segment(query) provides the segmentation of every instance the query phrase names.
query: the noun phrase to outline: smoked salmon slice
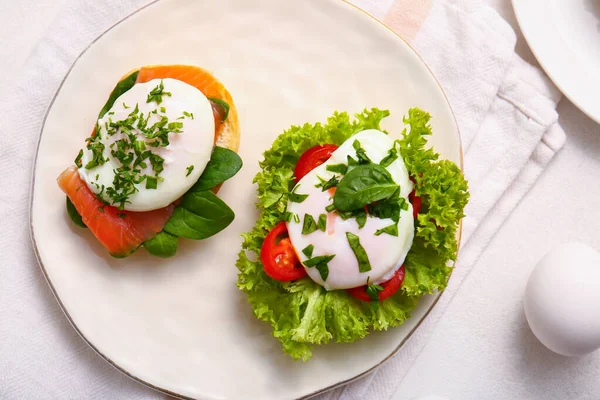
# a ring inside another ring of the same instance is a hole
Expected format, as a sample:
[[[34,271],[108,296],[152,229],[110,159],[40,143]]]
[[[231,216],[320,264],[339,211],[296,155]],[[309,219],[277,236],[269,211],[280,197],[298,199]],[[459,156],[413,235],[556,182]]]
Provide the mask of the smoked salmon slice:
[[[136,212],[121,210],[112,206],[108,206],[101,202],[80,177],[76,166],[70,166],[58,178],[58,185],[69,198],[81,216],[83,221],[106,249],[115,257],[124,257],[132,253],[145,241],[150,239],[160,232],[173,213],[174,205],[172,204],[164,208],[145,212]]]

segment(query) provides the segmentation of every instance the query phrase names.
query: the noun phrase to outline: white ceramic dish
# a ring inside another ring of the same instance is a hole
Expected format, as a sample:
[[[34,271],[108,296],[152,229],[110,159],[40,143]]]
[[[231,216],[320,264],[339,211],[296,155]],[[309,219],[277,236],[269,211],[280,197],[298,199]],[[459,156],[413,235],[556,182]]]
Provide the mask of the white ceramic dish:
[[[435,303],[438,296],[425,297],[406,324],[350,344],[318,347],[309,363],[293,362],[270,334],[270,327],[255,319],[243,293],[236,289],[236,269],[234,264],[241,241],[239,234],[250,229],[256,220],[254,176],[262,153],[282,130],[293,124],[323,120],[335,110],[356,112],[366,107],[378,106],[393,111],[384,128],[399,134],[403,114],[412,106],[422,107],[434,115],[432,144],[444,157],[461,164],[460,140],[455,120],[442,90],[424,63],[405,42],[379,22],[340,0],[211,0],[162,0],[139,10],[106,32],[86,49],[70,70],[47,113],[40,140],[34,172],[31,206],[32,236],[41,266],[58,300],[75,329],[104,358],[131,377],[154,388],[180,397],[206,399],[294,399],[318,393],[359,377],[382,363],[398,350]],[[242,131],[240,152],[245,164],[240,173],[225,184],[219,194],[238,215],[232,225],[218,235],[203,242],[182,241],[176,257],[166,260],[154,258],[142,250],[125,259],[112,259],[88,231],[72,226],[65,212],[64,195],[56,185],[56,176],[71,163],[114,84],[126,72],[141,65],[183,63],[206,67],[224,82],[234,97],[239,111]]]
[[[522,32],[532,51],[543,68],[560,90],[579,108],[596,122],[600,122],[600,58],[600,2],[596,0],[512,0],[514,10]]]

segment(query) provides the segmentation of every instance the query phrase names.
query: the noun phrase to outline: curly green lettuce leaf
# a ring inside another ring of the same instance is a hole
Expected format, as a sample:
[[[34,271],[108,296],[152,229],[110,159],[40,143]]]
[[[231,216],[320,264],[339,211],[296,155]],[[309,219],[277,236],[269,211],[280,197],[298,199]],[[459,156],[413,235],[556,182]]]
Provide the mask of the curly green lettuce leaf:
[[[345,290],[327,291],[307,277],[293,282],[277,282],[266,275],[259,257],[261,246],[268,232],[283,219],[288,200],[288,194],[294,185],[293,170],[301,154],[311,147],[322,144],[341,144],[356,133],[366,129],[381,129],[380,123],[390,112],[374,108],[356,115],[352,120],[347,113],[337,112],[323,124],[294,126],[282,133],[264,154],[264,159],[259,164],[262,170],[253,180],[257,185],[260,216],[252,230],[243,235],[242,250],[236,263],[239,272],[237,286],[246,293],[256,317],[272,325],[274,337],[281,341],[284,351],[295,359],[308,360],[312,354],[312,346],[332,342],[351,342],[366,336],[371,330],[385,330],[403,323],[417,304],[418,296],[443,288],[451,270],[446,264],[455,259],[457,241],[454,237],[462,212],[440,211],[426,202],[432,199],[438,200],[439,189],[425,187],[425,185],[446,185],[449,180],[447,175],[456,168],[460,176],[452,184],[465,182],[455,164],[437,160],[437,154],[425,150],[426,141],[416,138],[430,133],[428,126],[429,117],[411,110],[405,122],[412,127],[409,134],[405,131],[402,141],[408,150],[401,154],[408,159],[407,166],[410,172],[417,171],[430,176],[418,193],[423,197],[424,222],[418,223],[415,242],[405,262],[407,272],[404,287],[377,307],[351,297]],[[465,193],[444,187],[445,192],[463,194],[460,199],[445,199],[443,204],[452,203],[454,208],[466,204]],[[446,231],[434,235],[427,223],[431,217]]]

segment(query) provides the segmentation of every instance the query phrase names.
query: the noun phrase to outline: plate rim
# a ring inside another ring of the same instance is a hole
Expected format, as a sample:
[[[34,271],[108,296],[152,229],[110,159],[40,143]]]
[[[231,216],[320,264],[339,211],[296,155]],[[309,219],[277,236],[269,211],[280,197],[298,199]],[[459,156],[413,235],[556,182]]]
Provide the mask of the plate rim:
[[[94,352],[115,369],[127,377],[159,393],[165,394],[178,399],[187,400],[201,400],[201,398],[194,398],[179,394],[146,381],[119,365],[104,354],[82,333],[75,322],[71,317],[59,296],[47,272],[38,250],[33,223],[33,204],[37,163],[42,136],[48,116],[65,82],[73,69],[82,56],[98,41],[110,31],[139,12],[161,1],[162,0],[152,0],[152,1],[136,9],[107,28],[93,40],[78,54],[63,77],[45,111],[39,133],[31,170],[29,198],[29,230],[33,251],[37,262],[49,287],[61,310],[77,334]],[[407,46],[414,53],[431,75],[441,92],[445,100],[455,124],[459,153],[459,168],[464,172],[464,156],[460,128],[455,114],[448,97],[439,81],[427,63],[408,41],[384,22],[348,0],[330,0],[328,1],[344,3],[356,12],[360,13],[379,24],[393,34]],[[435,293],[432,303],[417,323],[400,342],[397,347],[377,364],[352,377],[295,399],[296,400],[305,400],[327,392],[355,381],[375,371],[396,355],[406,342],[415,332],[425,320],[434,308],[445,291]],[[462,218],[457,229],[457,259],[460,252],[460,247],[462,236]],[[456,260],[448,277],[449,282],[456,265]]]
[[[568,89],[569,85],[564,85],[564,80],[562,81],[556,77],[555,70],[550,65],[547,60],[540,56],[539,48],[536,43],[531,37],[531,31],[534,24],[523,23],[526,18],[522,7],[521,9],[521,0],[511,0],[511,4],[519,27],[528,46],[540,66],[553,83],[566,98],[575,105],[578,109],[595,122],[600,124],[600,111],[596,114],[585,105],[584,105],[573,96],[572,90]]]

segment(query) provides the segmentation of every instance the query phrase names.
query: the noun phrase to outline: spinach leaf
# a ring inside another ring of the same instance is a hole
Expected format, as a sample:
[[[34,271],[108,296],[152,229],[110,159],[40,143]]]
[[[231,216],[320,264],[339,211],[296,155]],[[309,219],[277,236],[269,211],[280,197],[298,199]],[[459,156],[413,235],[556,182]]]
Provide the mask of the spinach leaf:
[[[319,230],[323,231],[324,232],[326,231],[327,217],[327,215],[325,214],[320,214],[318,218],[317,226]]]
[[[310,244],[309,245],[305,247],[302,251],[303,253],[306,257],[311,258],[313,253],[314,247],[314,245]]]
[[[221,122],[223,122],[227,119],[230,109],[230,105],[225,101],[221,99],[215,98],[208,98],[208,100],[215,104],[223,110],[222,116],[221,118]]]
[[[398,226],[396,221],[395,223],[378,230],[375,232],[375,236],[378,236],[384,233],[397,237],[398,235]]]
[[[341,211],[352,211],[363,207],[375,201],[385,199],[394,193],[399,187],[393,180],[388,171],[384,168],[376,164],[365,164],[356,167],[346,174],[339,184],[334,196],[334,204],[337,209]]]
[[[112,107],[116,99],[133,87],[136,81],[139,71],[135,71],[127,77],[117,83],[117,84],[111,93],[106,103],[102,109],[99,114],[98,119],[102,118]]]
[[[210,189],[232,177],[240,170],[243,164],[241,159],[237,153],[226,148],[216,146],[212,153],[211,158],[199,179],[189,191],[201,191]]]
[[[321,263],[319,264],[317,264],[315,268],[317,269],[323,281],[326,281],[328,277],[329,273],[328,263]]]
[[[153,238],[143,243],[144,247],[146,248],[149,253],[155,256],[166,258],[172,257],[176,253],[178,245],[178,237],[168,233],[164,231],[161,231]]]
[[[303,262],[304,265],[309,268],[313,267],[319,264],[326,264],[330,261],[335,257],[335,253],[334,255],[316,256],[318,257],[311,258]]]
[[[355,235],[350,232],[346,232],[347,239],[349,244],[357,259],[359,267],[359,272],[364,273],[362,272],[367,272],[371,270],[371,266],[366,251],[360,243],[359,236]]]
[[[315,232],[318,228],[318,226],[316,222],[313,217],[309,214],[305,214],[303,223],[302,234],[305,235]]]
[[[87,226],[83,221],[81,215],[80,215],[71,201],[67,195],[66,200],[66,206],[67,212],[70,218],[75,225],[85,228],[87,228]]]
[[[223,230],[234,220],[235,214],[222,200],[209,190],[203,191],[189,192],[182,197],[180,206],[176,207],[172,216],[164,227],[164,231],[176,236],[199,240],[207,238]]]

